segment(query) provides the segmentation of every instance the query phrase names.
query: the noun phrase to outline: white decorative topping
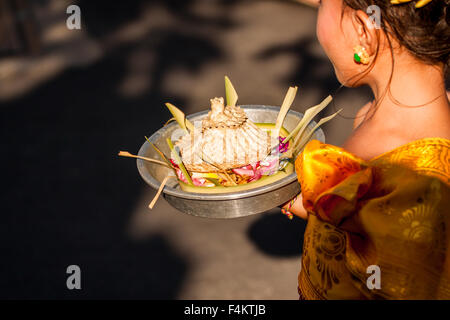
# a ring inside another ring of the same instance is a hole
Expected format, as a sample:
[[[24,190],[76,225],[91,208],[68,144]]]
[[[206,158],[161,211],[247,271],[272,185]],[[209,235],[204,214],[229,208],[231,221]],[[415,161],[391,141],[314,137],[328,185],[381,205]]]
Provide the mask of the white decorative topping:
[[[201,172],[219,172],[217,165],[225,169],[238,168],[264,159],[270,149],[270,137],[267,132],[259,128],[252,122],[248,118],[243,109],[239,107],[228,106],[224,107],[224,98],[215,98],[211,100],[211,110],[208,114],[202,121],[201,132],[192,132],[183,136],[180,140],[175,143],[180,149],[183,162],[188,171]]]
[[[247,119],[245,112],[239,107],[224,106],[224,97],[217,98],[217,97],[210,100],[211,104],[211,110],[203,121],[202,123],[202,127],[204,130],[212,128],[224,127],[228,127],[228,128],[241,126]]]

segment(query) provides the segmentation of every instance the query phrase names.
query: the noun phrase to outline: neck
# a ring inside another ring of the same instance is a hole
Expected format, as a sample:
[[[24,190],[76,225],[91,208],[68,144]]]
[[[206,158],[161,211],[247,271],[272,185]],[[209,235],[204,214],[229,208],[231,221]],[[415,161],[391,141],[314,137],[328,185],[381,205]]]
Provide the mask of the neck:
[[[414,58],[410,58],[404,61],[396,61],[394,71],[391,70],[391,63],[384,63],[381,68],[372,70],[367,83],[372,89],[377,105],[376,109],[371,110],[369,117],[378,116],[388,120],[390,114],[397,112],[402,112],[413,107],[419,108],[424,107],[430,108],[435,107],[449,107],[445,86],[445,80],[442,68],[418,62]]]

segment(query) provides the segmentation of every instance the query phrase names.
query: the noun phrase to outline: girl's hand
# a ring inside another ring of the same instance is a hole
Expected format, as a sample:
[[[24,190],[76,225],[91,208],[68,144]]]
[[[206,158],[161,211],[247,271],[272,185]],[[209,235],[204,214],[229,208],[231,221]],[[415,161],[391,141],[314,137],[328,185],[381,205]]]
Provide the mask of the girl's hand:
[[[303,201],[301,192],[297,197],[296,201],[293,204],[289,211],[293,213],[295,215],[303,219],[307,220],[308,218],[308,213],[303,206]],[[279,207],[282,208],[283,208],[287,210],[290,200],[284,204]]]

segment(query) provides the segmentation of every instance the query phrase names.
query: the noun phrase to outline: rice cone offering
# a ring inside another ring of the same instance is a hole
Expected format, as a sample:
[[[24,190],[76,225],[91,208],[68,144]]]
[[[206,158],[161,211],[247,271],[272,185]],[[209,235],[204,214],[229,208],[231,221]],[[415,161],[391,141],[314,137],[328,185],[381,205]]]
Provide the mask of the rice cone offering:
[[[184,136],[174,144],[179,148],[184,166],[189,171],[205,173],[214,173],[221,172],[225,169],[230,169],[239,168],[263,160],[270,152],[271,137],[269,132],[258,127],[251,121],[248,118],[244,111],[238,106],[224,106],[224,98],[215,98],[211,100],[211,110],[201,124],[194,126],[194,130]]]
[[[168,177],[176,178],[180,187],[183,191],[196,193],[220,193],[235,192],[260,187],[284,178],[294,172],[294,160],[311,138],[315,130],[338,114],[340,110],[334,114],[320,120],[312,129],[307,127],[314,117],[330,103],[333,97],[329,96],[318,105],[309,108],[294,129],[290,133],[283,127],[283,123],[297,92],[297,87],[290,87],[281,106],[275,123],[255,123],[250,120],[244,110],[236,104],[238,96],[230,80],[225,76],[226,104],[223,97],[210,99],[211,108],[206,117],[194,123],[190,122],[182,111],[170,103],[165,104],[173,116],[166,124],[173,120],[177,121],[179,128],[178,134],[166,139],[171,153],[168,157],[152,143],[148,141],[161,157],[163,161],[141,157],[139,159],[163,165],[173,170],[174,174],[168,175],[159,188],[156,199],[161,192]],[[137,157],[126,152],[120,152],[120,156]],[[152,208],[155,201],[151,201]]]

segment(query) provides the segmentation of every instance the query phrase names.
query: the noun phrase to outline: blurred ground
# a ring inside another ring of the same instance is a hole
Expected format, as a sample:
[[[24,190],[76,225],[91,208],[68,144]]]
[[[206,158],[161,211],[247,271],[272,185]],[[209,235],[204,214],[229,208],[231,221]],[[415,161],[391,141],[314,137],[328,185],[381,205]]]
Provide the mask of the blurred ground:
[[[160,198],[152,212],[147,207],[155,193],[139,176],[135,161],[116,157],[118,150],[138,151],[144,139],[163,125],[170,116],[162,103],[169,101],[180,107],[188,114],[206,109],[210,98],[223,95],[223,75],[228,75],[233,81],[242,104],[280,105],[289,85],[297,85],[301,88],[292,109],[302,112],[338,88],[332,67],[315,39],[315,9],[288,1],[182,0],[156,1],[132,0],[117,2],[102,0],[90,1],[40,0],[34,5],[42,33],[42,51],[39,55],[0,57],[0,95],[4,160],[4,179],[8,187],[1,195],[3,220],[0,226],[0,298],[130,298],[231,299],[298,299],[296,287],[305,224],[298,219],[290,221],[275,209],[260,215],[233,220],[210,220],[188,216],[178,212]],[[351,118],[361,106],[371,98],[368,89],[345,89],[336,96],[335,102],[322,115],[331,114],[335,108],[344,108],[343,115]],[[341,145],[351,131],[352,120],[339,117],[324,126],[328,143]],[[65,9],[69,3],[78,3],[82,13],[82,30],[67,30]],[[66,290],[66,266],[78,264],[82,271],[82,291]]]

